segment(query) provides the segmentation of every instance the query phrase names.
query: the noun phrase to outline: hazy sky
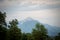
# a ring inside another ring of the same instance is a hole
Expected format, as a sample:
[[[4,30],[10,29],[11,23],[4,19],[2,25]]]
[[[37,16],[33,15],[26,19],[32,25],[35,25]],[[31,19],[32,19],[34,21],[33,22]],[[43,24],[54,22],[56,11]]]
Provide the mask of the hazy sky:
[[[60,28],[60,0],[0,0],[0,11],[6,12],[7,13],[7,17],[6,20],[9,21],[16,18],[16,20],[17,18],[19,22],[20,21],[26,19],[28,17],[30,17],[34,19],[39,21],[40,22],[51,25],[55,26],[59,26]]]

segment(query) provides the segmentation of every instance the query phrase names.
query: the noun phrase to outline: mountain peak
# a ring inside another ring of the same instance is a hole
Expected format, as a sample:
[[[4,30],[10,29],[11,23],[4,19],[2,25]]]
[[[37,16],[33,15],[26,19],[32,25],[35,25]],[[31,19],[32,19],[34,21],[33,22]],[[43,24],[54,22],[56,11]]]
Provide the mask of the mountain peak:
[[[26,21],[28,21],[35,20],[33,19],[29,17],[24,20]]]
[[[38,21],[33,19],[29,17],[19,22],[19,24],[22,30],[22,32],[24,32],[28,33],[32,31],[32,28],[35,28],[35,26]],[[60,28],[55,28],[57,27],[46,24],[40,23],[44,25],[48,32],[48,35],[53,36],[57,35],[58,32],[60,32]]]

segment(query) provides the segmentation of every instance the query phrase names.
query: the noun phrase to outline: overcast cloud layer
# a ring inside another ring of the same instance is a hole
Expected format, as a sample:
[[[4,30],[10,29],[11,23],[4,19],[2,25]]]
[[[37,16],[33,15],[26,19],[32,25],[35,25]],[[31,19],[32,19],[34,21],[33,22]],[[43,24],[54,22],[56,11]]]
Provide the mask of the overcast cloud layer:
[[[26,19],[28,17],[30,17],[34,19],[39,21],[40,22],[51,25],[55,26],[59,26],[60,28],[60,0],[0,0],[0,11],[6,12],[7,13],[7,17],[6,20],[9,21],[15,18],[16,18],[20,21]]]

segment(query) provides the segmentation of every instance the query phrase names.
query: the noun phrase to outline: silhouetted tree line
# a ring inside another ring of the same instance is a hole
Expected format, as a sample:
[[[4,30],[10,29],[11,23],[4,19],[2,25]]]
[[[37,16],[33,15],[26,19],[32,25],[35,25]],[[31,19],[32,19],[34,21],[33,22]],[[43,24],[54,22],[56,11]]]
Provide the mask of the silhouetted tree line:
[[[47,29],[44,27],[45,26],[39,23],[37,23],[35,28],[31,30],[33,31],[30,33],[22,33],[20,28],[18,28],[17,24],[18,26],[18,22],[17,19],[10,21],[9,20],[9,25],[7,25],[5,18],[6,20],[6,13],[4,12],[5,13],[0,12],[0,40],[60,40],[60,33],[56,36],[53,38],[51,38],[48,34]]]

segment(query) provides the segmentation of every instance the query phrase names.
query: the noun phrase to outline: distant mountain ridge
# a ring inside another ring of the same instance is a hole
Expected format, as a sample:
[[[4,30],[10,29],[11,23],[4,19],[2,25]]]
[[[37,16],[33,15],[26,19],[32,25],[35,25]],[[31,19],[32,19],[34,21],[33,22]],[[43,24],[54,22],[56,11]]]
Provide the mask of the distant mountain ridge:
[[[23,32],[29,33],[28,32],[30,33],[35,26],[35,25],[38,21],[31,18],[26,18],[28,19],[25,19],[19,22],[19,25],[22,31]],[[59,31],[60,33],[60,27],[57,27],[46,24],[42,23],[40,23],[44,25],[48,32],[48,35],[53,36],[57,35],[58,33]]]

